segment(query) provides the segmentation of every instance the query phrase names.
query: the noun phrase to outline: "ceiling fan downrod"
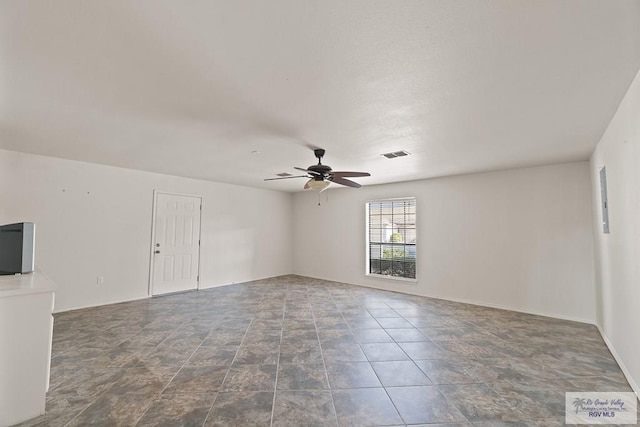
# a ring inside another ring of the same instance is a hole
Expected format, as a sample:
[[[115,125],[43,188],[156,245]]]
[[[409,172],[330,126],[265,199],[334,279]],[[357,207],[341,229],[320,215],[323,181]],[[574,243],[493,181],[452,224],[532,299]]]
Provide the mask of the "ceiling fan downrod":
[[[323,149],[314,149],[314,154],[315,156],[318,160],[318,165],[321,165],[321,160],[325,154],[325,150]]]

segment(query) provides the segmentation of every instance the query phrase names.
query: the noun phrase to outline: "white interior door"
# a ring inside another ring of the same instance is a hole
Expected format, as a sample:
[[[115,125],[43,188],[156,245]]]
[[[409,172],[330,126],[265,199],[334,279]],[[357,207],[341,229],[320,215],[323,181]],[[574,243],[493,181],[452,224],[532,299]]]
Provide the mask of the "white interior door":
[[[199,197],[157,193],[154,211],[154,238],[152,250],[152,281],[151,288],[154,295],[197,289],[199,277],[201,198]]]

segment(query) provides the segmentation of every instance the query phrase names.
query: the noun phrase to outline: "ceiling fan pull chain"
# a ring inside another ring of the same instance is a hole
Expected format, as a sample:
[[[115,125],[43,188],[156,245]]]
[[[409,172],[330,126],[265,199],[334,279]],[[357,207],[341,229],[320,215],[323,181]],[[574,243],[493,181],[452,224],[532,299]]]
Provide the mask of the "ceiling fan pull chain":
[[[322,192],[318,192],[318,206],[321,206],[321,198]],[[328,202],[328,195],[329,191],[328,190],[324,192],[326,194],[325,201]]]

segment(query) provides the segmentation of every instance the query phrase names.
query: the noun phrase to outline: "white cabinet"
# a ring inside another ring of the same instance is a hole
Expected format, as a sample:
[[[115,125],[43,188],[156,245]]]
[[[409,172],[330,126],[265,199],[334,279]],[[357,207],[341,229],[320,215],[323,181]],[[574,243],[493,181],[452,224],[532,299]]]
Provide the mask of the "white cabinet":
[[[49,385],[49,378],[53,324],[52,314],[54,301],[53,283],[41,272],[37,272],[14,276],[0,276],[0,427],[9,426],[43,414],[45,410],[46,393]]]

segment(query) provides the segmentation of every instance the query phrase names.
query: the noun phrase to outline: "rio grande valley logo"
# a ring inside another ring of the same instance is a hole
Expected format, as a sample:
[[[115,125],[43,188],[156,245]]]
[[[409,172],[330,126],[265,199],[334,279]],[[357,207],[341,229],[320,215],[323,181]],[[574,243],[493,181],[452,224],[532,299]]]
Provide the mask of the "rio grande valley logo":
[[[637,398],[635,394],[631,392],[567,392],[565,395],[566,402],[565,415],[565,424],[637,424]]]

